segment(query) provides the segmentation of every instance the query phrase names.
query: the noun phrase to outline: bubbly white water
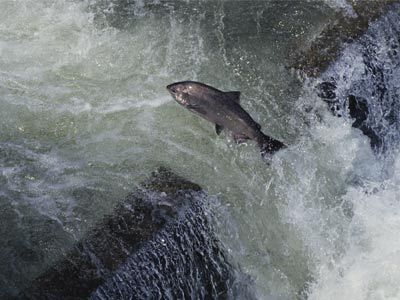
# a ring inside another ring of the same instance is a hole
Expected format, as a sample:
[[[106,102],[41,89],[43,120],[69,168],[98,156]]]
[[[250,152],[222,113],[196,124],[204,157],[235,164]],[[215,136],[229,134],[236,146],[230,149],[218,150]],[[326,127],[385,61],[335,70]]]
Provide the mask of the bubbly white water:
[[[212,205],[219,236],[233,259],[254,279],[259,299],[293,299],[300,296],[312,299],[398,299],[399,218],[396,212],[399,199],[400,157],[378,158],[372,152],[367,138],[351,126],[351,120],[332,117],[310,85],[302,86],[283,64],[288,53],[307,42],[333,11],[323,3],[272,1],[254,3],[217,1],[127,3],[115,1],[66,1],[0,0],[0,205],[4,217],[0,228],[7,246],[1,246],[1,293],[16,293],[24,281],[32,278],[63,249],[81,237],[89,226],[105,214],[157,166],[164,165],[204,187],[216,200]],[[169,83],[185,79],[200,80],[225,90],[242,90],[242,106],[261,124],[265,132],[287,143],[289,147],[276,155],[269,167],[263,162],[254,143],[235,145],[227,133],[217,137],[212,125],[190,114],[171,100],[164,87]],[[303,110],[305,104],[314,107],[310,114]]]
[[[352,187],[348,189],[342,200],[351,202],[354,215],[343,234],[343,241],[345,248],[339,259],[332,261],[321,260],[324,262],[318,267],[317,275],[318,280],[312,288],[310,299],[398,299],[400,295],[398,283],[400,279],[399,259],[400,249],[399,238],[400,220],[398,211],[400,196],[399,184],[400,176],[400,159],[397,157],[392,178],[379,183],[368,183],[364,189]]]

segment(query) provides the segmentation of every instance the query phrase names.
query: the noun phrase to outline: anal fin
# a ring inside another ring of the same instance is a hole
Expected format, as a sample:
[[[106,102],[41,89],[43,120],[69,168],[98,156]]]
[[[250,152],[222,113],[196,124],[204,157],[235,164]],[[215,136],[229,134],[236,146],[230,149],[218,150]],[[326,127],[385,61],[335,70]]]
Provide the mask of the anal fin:
[[[249,137],[244,134],[240,133],[235,133],[233,134],[233,138],[235,142],[235,143],[239,144],[244,143],[246,140],[251,139]]]

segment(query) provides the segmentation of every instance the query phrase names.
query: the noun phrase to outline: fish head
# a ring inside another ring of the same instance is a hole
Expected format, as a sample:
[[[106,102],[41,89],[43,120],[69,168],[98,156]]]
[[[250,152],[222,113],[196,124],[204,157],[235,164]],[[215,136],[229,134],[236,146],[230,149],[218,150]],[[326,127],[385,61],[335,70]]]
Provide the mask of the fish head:
[[[197,104],[197,99],[195,89],[196,91],[196,86],[194,83],[190,82],[178,82],[169,85],[166,87],[167,89],[174,99],[176,101],[180,104],[185,107],[189,107]]]

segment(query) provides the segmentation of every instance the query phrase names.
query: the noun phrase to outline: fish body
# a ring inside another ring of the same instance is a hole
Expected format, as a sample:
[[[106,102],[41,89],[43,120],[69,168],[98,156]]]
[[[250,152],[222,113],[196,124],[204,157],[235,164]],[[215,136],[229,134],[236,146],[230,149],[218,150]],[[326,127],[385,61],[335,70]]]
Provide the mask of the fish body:
[[[271,154],[281,149],[286,147],[283,143],[266,135],[261,130],[261,126],[240,106],[240,92],[236,91],[224,92],[203,83],[192,81],[184,81],[171,84],[167,86],[168,91],[177,102],[192,112],[215,124],[217,135],[224,129],[231,131],[235,140],[240,141],[247,139],[256,141],[260,147],[262,152],[267,154]]]

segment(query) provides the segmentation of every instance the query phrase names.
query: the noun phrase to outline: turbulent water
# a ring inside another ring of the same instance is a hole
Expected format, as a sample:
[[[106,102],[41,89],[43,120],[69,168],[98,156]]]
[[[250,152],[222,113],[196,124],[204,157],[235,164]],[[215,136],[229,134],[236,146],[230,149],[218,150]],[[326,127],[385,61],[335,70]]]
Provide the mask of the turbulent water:
[[[354,14],[346,1],[132,1],[0,0],[0,234],[0,294],[3,298],[15,295],[76,241],[100,218],[111,211],[139,182],[159,165],[164,165],[205,188],[215,201],[211,203],[218,235],[231,257],[255,282],[255,292],[260,299],[400,299],[400,210],[399,103],[400,7],[394,5],[389,14],[371,25],[367,34],[358,41],[345,47],[340,58],[318,79],[301,83],[295,73],[286,68],[288,54],[307,45],[321,30],[327,19],[339,11],[349,15]],[[236,145],[227,133],[217,137],[212,125],[187,112],[172,100],[164,87],[170,83],[187,79],[202,81],[224,90],[241,90],[242,106],[262,125],[263,131],[290,146],[276,155],[270,165],[264,164],[254,143]],[[382,139],[382,147],[373,151],[367,137],[351,126],[353,122],[346,112],[346,97],[350,94],[367,99],[370,113],[367,122]],[[314,87],[324,80],[335,80],[342,118],[332,115]]]

